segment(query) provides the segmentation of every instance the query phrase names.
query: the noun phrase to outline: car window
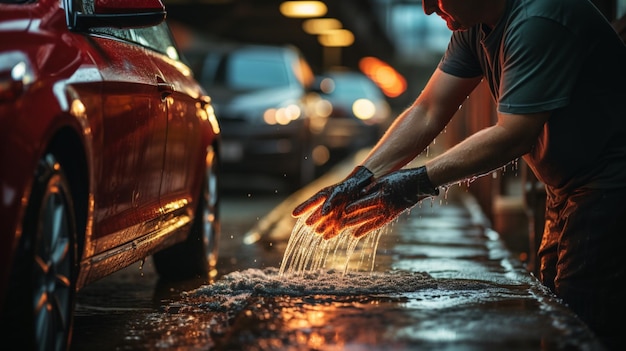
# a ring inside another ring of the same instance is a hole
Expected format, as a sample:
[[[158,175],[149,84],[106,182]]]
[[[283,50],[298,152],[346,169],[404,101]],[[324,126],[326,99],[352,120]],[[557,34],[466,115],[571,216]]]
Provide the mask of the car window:
[[[179,60],[179,55],[173,40],[169,29],[165,22],[164,22],[156,26],[131,29],[132,41],[166,55],[172,59]]]
[[[366,78],[361,78],[335,77],[336,82],[334,90],[329,93],[332,97],[333,95],[349,97],[354,99],[362,97],[375,98],[379,98],[382,94],[374,84]]]
[[[180,60],[180,56],[177,50],[171,33],[165,21],[158,25],[150,27],[121,29],[117,28],[93,28],[89,29],[89,33],[108,35],[127,41],[135,43],[163,54],[174,60]],[[92,14],[94,10],[94,4],[93,0],[76,0],[74,9],[82,9],[83,13]]]
[[[262,55],[256,55],[252,53],[244,52],[235,52],[226,56],[218,68],[216,76],[216,82],[230,87],[236,89],[255,89],[288,86],[290,83],[288,68],[283,61],[277,55],[276,59]]]
[[[209,52],[204,58],[204,60],[200,62],[193,60],[196,57],[192,56],[191,58],[188,56],[191,60],[191,65],[194,70],[201,73],[200,80],[205,85],[209,85],[217,83],[222,84],[222,82],[218,82],[217,73],[219,68],[218,68],[223,57],[222,54]]]
[[[365,92],[364,86],[362,85],[363,81],[359,80],[341,79],[336,79],[335,89],[331,93],[331,95],[337,94],[338,95],[349,95],[362,96]]]

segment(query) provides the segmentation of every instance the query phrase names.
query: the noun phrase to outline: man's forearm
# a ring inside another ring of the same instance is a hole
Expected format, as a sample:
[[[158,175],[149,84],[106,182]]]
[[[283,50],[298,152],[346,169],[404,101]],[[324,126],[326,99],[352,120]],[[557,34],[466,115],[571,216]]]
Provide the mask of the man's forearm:
[[[498,126],[493,126],[482,130],[472,135],[442,154],[425,163],[429,177],[435,186],[446,185],[486,174],[520,157],[529,150],[524,144],[517,144],[505,130]]]
[[[381,139],[374,147],[362,164],[364,166],[374,173],[374,177],[378,178],[401,168],[420,154],[434,139],[441,131],[444,125],[432,122],[426,114],[418,107],[412,106],[400,115]]]

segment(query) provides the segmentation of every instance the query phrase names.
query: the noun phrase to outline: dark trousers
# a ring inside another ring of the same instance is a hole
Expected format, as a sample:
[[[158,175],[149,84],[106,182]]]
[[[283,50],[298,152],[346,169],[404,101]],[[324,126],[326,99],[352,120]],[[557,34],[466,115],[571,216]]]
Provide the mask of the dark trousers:
[[[623,322],[626,317],[626,291],[623,286],[626,281],[626,188],[605,190],[589,189],[577,191],[565,197],[559,197],[548,190],[545,227],[538,255],[540,262],[540,279],[584,321],[608,347],[612,348],[624,340]]]

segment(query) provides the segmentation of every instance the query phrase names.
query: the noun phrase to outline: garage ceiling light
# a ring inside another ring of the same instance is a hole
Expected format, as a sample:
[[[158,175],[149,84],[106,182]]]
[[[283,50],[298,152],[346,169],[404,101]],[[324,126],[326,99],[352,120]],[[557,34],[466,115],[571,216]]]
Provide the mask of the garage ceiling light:
[[[284,16],[289,17],[299,18],[318,17],[325,15],[327,12],[327,7],[324,2],[318,1],[286,1],[280,4],[280,11]]]
[[[344,29],[338,29],[336,30],[330,30],[323,33],[318,36],[318,41],[322,46],[329,47],[346,47],[352,45],[355,39],[353,34],[351,31]]]
[[[308,19],[303,22],[303,29],[306,33],[314,35],[321,34],[326,31],[340,29],[342,28],[342,23],[338,20],[334,18],[315,18],[313,19]]]

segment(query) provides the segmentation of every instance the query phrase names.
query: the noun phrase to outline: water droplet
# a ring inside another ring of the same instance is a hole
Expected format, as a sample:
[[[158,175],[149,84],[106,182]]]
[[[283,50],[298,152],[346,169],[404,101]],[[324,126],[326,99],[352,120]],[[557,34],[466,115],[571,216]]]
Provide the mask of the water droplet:
[[[145,257],[139,261],[139,267],[140,273],[140,277],[144,277],[144,274],[143,267],[145,263],[146,258]]]

